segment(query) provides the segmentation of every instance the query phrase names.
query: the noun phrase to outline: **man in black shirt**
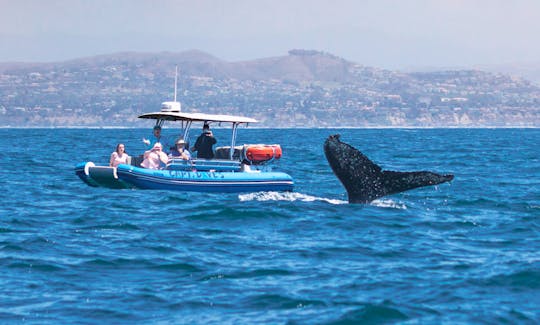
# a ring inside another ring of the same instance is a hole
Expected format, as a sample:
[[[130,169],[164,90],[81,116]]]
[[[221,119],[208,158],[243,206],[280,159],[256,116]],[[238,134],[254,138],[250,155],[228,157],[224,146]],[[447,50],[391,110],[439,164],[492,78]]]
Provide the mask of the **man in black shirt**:
[[[203,127],[203,132],[197,139],[195,144],[190,151],[197,152],[197,158],[210,159],[214,158],[213,145],[217,143],[217,141],[213,135],[211,129],[210,131],[209,125],[205,123]]]

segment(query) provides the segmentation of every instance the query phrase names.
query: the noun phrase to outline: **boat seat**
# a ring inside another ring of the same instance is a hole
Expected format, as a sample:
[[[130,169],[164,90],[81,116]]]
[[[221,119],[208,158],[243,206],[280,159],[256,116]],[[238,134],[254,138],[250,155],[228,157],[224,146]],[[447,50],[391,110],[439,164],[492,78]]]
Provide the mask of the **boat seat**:
[[[129,164],[133,166],[135,166],[139,167],[142,165],[140,165],[144,159],[143,155],[138,155],[140,156],[131,156],[131,160]]]
[[[215,158],[218,159],[225,159],[230,160],[230,146],[220,146],[222,147],[217,147],[215,150]],[[234,146],[233,160],[241,160],[243,150],[243,146]]]

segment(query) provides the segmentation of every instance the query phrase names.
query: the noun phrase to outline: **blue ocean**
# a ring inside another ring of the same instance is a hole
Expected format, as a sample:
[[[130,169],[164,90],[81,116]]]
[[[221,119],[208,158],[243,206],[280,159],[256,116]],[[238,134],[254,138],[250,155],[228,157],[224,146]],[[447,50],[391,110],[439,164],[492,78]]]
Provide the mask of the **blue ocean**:
[[[142,154],[142,137],[150,135],[150,129],[0,129],[0,161],[2,202],[0,212],[0,323],[189,324],[394,324],[466,323],[477,324],[535,324],[540,323],[540,129],[239,129],[239,143],[280,143],[284,157],[274,165],[274,170],[288,172],[295,180],[295,191],[284,193],[265,192],[234,194],[183,193],[154,190],[116,190],[88,187],[73,173],[77,162],[106,163],[117,143],[123,142],[129,155]],[[451,183],[425,187],[385,197],[368,204],[348,204],[346,192],[330,168],[324,156],[323,143],[328,136],[336,133],[385,169],[400,171],[426,170],[456,175]],[[229,130],[214,129],[219,145],[228,145]]]

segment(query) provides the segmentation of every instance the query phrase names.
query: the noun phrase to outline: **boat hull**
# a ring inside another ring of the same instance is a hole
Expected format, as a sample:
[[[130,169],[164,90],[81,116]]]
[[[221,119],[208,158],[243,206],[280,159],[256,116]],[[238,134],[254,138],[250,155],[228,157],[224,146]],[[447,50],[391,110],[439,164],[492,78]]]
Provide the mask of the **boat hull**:
[[[292,191],[294,183],[290,175],[280,172],[231,172],[168,170],[152,170],[129,165],[120,165],[112,172],[107,170],[108,174],[100,170],[101,167],[90,162],[77,165],[75,172],[87,185],[111,188],[128,188],[151,189],[202,192],[246,192],[269,191]]]
[[[117,189],[121,189],[133,187],[129,184],[124,182],[118,178],[117,173],[117,169],[113,167],[103,166],[95,166],[95,164],[91,162],[77,164],[75,168],[75,174],[84,182],[88,185],[94,187],[103,187]]]

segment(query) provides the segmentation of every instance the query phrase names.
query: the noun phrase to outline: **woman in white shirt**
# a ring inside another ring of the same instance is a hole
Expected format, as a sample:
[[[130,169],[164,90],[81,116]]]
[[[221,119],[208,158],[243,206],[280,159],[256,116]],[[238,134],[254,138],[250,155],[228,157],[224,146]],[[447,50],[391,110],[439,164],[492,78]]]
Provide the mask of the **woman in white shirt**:
[[[125,148],[124,144],[120,143],[121,144],[118,144],[115,151],[111,154],[110,161],[110,166],[112,167],[116,167],[120,164],[127,164],[129,156],[125,153]]]

